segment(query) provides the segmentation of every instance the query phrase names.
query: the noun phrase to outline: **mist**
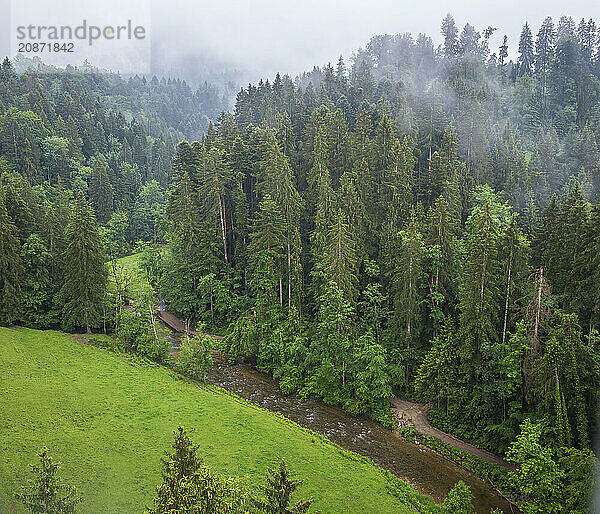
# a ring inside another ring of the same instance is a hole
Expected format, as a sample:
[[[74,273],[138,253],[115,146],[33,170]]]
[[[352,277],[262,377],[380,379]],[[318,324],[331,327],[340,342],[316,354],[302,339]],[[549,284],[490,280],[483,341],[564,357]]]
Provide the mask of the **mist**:
[[[437,45],[441,43],[440,26],[443,17],[450,11],[460,29],[467,21],[481,31],[490,25],[497,28],[490,40],[490,50],[495,53],[505,33],[509,41],[509,55],[512,59],[516,54],[519,34],[525,21],[536,28],[547,15],[557,19],[566,14],[577,20],[600,14],[600,8],[584,0],[575,0],[566,5],[558,0],[520,2],[515,0],[493,4],[464,0],[449,4],[441,0],[431,0],[425,3],[388,0],[375,0],[368,2],[353,0],[342,3],[311,0],[295,3],[270,0],[209,2],[183,0],[174,4],[157,0],[149,0],[151,22],[148,32],[151,46],[151,74],[184,78],[194,85],[207,81],[236,87],[261,78],[271,78],[278,72],[293,76],[329,62],[335,63],[340,55],[348,59],[375,34],[427,33]],[[115,57],[114,49],[97,47],[91,50],[89,60],[96,66],[127,73]],[[0,18],[0,54],[10,55],[10,38],[13,31],[9,15]],[[20,0],[18,10],[38,14],[49,6],[40,0]],[[10,13],[10,0],[0,0],[1,12]],[[118,4],[127,7],[140,4],[140,0],[129,0]],[[71,3],[71,14],[77,17],[77,3]],[[42,60],[52,63],[53,55],[44,55]],[[89,12],[89,5],[80,9]],[[76,61],[69,64],[78,65],[82,63]]]
[[[547,15],[557,19],[570,14],[576,21],[594,14],[589,1],[576,0],[566,5],[558,0],[521,2],[515,0],[493,4],[464,0],[451,5],[441,0],[433,0],[423,3],[388,0],[333,2],[310,0],[295,3],[270,0],[209,2],[180,1],[175,8],[170,4],[154,0],[152,6],[152,60],[153,73],[179,73],[190,78],[202,70],[210,77],[233,70],[239,72],[241,82],[270,77],[279,72],[294,76],[315,66],[337,61],[340,54],[348,58],[375,34],[425,33],[433,38],[435,45],[441,44],[440,23],[449,10],[461,29],[467,21],[481,31],[490,26],[498,28],[490,40],[491,51],[496,52],[505,33],[509,39],[509,56],[515,57],[520,32],[525,21],[536,28]]]

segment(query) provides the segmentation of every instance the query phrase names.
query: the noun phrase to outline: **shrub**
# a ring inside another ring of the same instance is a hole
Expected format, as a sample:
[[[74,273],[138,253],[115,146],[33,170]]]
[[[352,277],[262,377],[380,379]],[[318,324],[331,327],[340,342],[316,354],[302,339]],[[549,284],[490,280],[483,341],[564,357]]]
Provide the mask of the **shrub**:
[[[181,346],[181,350],[175,364],[175,367],[177,371],[191,377],[204,380],[206,371],[213,365],[213,361],[209,351],[210,349],[210,338],[200,336],[196,336],[188,341],[184,341]]]
[[[155,335],[152,325],[149,319],[139,313],[126,310],[122,310],[117,319],[118,332],[117,339],[118,345],[125,350],[156,361],[161,362],[165,361],[168,354],[169,344],[166,340]]]
[[[42,449],[38,454],[40,461],[40,466],[31,465],[31,471],[37,476],[29,485],[24,487],[22,493],[16,495],[16,498],[22,502],[27,510],[32,513],[65,514],[75,512],[75,506],[84,500],[78,496],[77,489],[73,486],[65,484],[58,478],[59,465],[54,463],[52,459],[48,454],[46,449]]]

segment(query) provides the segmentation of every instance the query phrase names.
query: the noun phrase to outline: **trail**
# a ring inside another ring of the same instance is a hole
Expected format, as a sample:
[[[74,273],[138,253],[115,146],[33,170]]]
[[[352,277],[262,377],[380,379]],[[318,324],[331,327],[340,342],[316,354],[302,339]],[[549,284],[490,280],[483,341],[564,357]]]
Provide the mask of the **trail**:
[[[427,412],[432,408],[432,404],[418,403],[395,397],[390,400],[396,416],[401,424],[412,424],[417,431],[423,434],[435,437],[453,446],[470,453],[487,461],[514,470],[515,466],[499,456],[468,443],[436,428],[430,425],[426,416]]]

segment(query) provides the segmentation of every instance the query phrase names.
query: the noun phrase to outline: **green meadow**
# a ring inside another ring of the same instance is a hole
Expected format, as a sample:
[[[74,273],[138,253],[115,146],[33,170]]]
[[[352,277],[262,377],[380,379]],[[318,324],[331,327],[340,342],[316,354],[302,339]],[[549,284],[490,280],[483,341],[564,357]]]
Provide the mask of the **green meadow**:
[[[193,440],[200,444],[200,453],[213,471],[240,477],[251,487],[262,481],[267,467],[274,467],[282,457],[305,481],[299,492],[302,497],[313,497],[316,501],[311,511],[389,513],[413,512],[406,501],[432,503],[365,459],[342,449],[278,416],[256,408],[228,395],[205,390],[156,365],[135,363],[126,357],[76,342],[69,334],[20,328],[0,328],[0,512],[23,512],[13,498],[21,483],[30,476],[27,465],[36,463],[36,451],[45,446],[62,466],[61,476],[77,487],[86,499],[79,511],[92,513],[141,512],[151,504],[156,485],[160,480],[160,457],[171,443],[173,430],[181,423]]]

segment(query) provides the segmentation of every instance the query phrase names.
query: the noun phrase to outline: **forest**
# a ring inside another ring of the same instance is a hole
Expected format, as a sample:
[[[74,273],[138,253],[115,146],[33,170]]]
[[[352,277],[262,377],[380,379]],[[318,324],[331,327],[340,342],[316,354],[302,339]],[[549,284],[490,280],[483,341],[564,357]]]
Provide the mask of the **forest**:
[[[524,24],[519,41],[490,49],[489,40],[496,28],[458,27],[450,14],[441,23],[441,46],[424,34],[378,35],[350,59],[316,68],[295,78],[280,75],[240,89],[231,112],[216,88],[207,84],[195,92],[180,80],[29,69],[17,74],[8,57],[0,66],[0,323],[69,330],[117,331],[124,301],[116,258],[143,251],[143,267],[154,293],[135,299],[147,305],[160,299],[189,326],[226,335],[227,352],[273,375],[285,393],[298,392],[393,427],[388,398],[393,394],[434,403],[429,419],[433,425],[498,454],[515,453],[513,442],[526,434],[544,482],[527,502],[544,512],[584,511],[594,459],[590,451],[597,428],[600,370],[600,32],[593,20],[545,19],[539,28]],[[524,477],[518,486],[527,499],[540,475]],[[117,285],[117,294],[108,290],[109,274]]]

